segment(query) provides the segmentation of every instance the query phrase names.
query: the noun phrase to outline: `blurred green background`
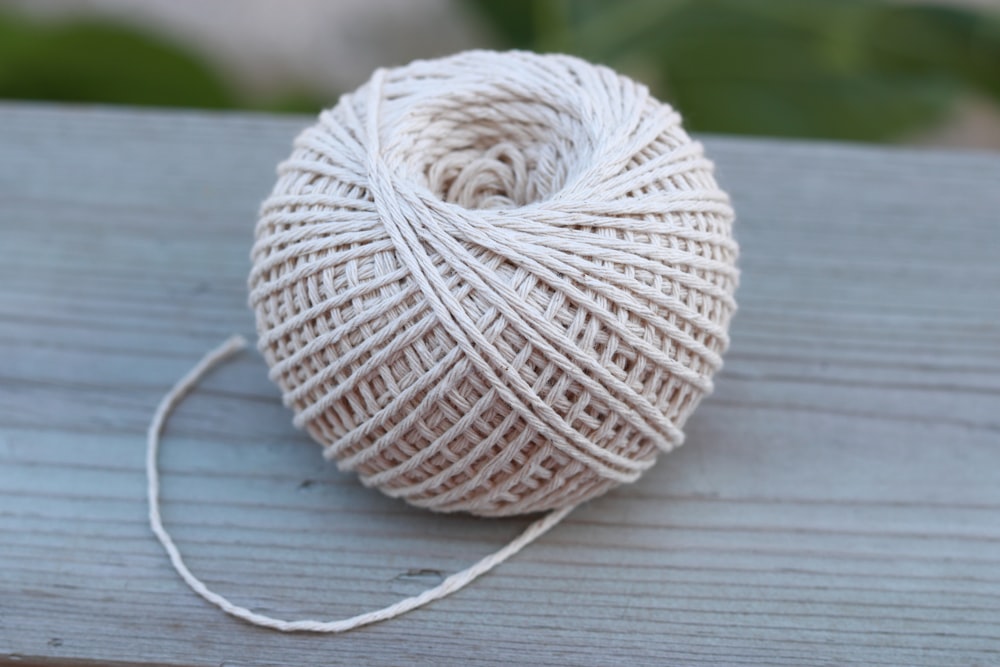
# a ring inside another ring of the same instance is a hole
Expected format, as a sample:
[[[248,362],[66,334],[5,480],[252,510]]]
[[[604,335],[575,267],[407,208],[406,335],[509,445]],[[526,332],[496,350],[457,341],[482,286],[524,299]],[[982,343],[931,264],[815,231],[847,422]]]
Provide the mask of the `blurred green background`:
[[[610,65],[649,84],[657,95],[680,108],[689,127],[696,131],[870,141],[909,141],[973,107],[987,134],[1000,128],[1000,15],[996,3],[931,3],[867,0],[456,0],[436,10],[458,17],[446,26],[431,20],[407,26],[402,3],[383,0],[384,16],[372,13],[377,2],[367,1],[358,29],[368,36],[357,52],[385,54],[379,65],[400,64],[411,58],[436,56],[451,45],[567,52]],[[122,13],[67,10],[68,3],[51,3],[41,15],[25,2],[0,3],[0,98],[72,102],[309,112],[333,104],[345,85],[295,76],[265,90],[250,89],[233,78],[239,63],[222,65],[188,36],[197,22],[197,3],[187,2],[186,29],[175,20],[171,30],[159,29],[153,2],[143,21],[134,21],[135,7]],[[307,13],[317,3],[273,2],[271,11]],[[301,57],[323,57],[314,39],[301,39]],[[341,1],[338,29],[350,35],[350,5]],[[348,53],[326,67],[362,67]],[[259,4],[250,3],[250,20],[268,21]],[[207,30],[198,34],[201,42],[213,39]]]

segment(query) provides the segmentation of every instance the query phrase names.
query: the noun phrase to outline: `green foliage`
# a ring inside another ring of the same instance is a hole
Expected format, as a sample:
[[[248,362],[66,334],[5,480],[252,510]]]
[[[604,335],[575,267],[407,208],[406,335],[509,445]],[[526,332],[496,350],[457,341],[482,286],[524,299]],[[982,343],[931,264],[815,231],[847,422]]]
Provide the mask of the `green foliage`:
[[[919,76],[937,76],[951,79],[988,96],[1000,103],[1000,15],[979,13],[951,7],[929,6],[902,6],[887,8],[879,14],[879,23],[874,27],[880,36],[875,55],[883,66]]]
[[[940,118],[960,95],[972,92],[1000,102],[1000,16],[966,8],[861,0],[464,0],[492,23],[502,46],[574,53],[593,61],[604,62],[649,83],[656,93],[678,106],[691,129],[718,132],[872,140],[895,140]],[[328,101],[294,89],[276,100],[245,100],[201,60],[178,46],[127,27],[98,23],[36,24],[18,16],[0,14],[0,98],[10,98],[212,108],[250,108],[277,111],[314,111]]]
[[[942,117],[961,92],[976,91],[1000,101],[1000,24],[996,16],[959,8],[884,3],[871,0],[518,0],[468,0],[493,24],[508,47],[565,51],[633,73],[682,110],[691,129],[707,131],[862,140],[895,140]]]
[[[0,15],[0,98],[211,108],[257,108],[280,111],[313,111],[322,106],[311,95],[293,94],[278,100],[261,103],[249,102],[235,94],[220,76],[196,57],[178,46],[131,28],[104,23],[74,22],[51,25],[34,23],[15,15]]]
[[[0,16],[0,96],[14,98],[158,105],[195,106],[213,108],[233,106],[235,99],[221,79],[196,59],[169,44],[124,28],[99,23],[76,23],[52,26],[37,26],[21,19]]]

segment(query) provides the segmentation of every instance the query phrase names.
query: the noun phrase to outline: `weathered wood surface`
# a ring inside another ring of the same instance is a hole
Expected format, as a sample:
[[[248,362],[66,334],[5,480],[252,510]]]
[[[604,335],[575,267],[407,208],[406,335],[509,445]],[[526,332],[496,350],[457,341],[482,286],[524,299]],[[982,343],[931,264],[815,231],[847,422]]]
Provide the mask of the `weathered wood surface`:
[[[242,624],[204,603],[181,583],[147,528],[143,469],[144,429],[158,398],[205,350],[233,331],[253,335],[244,286],[255,211],[303,119],[8,105],[0,107],[0,661],[195,665],[386,664],[829,664],[1000,665],[1000,156],[712,138],[706,143],[738,208],[743,277],[732,348],[714,394],[690,422],[688,443],[636,484],[592,502],[535,545],[464,591],[399,619],[338,636],[283,635]],[[418,591],[506,541],[525,523],[438,516],[405,507],[337,472],[290,422],[255,353],[216,372],[170,424],[163,449],[165,517],[195,571],[233,600],[281,617],[337,618],[381,606]]]

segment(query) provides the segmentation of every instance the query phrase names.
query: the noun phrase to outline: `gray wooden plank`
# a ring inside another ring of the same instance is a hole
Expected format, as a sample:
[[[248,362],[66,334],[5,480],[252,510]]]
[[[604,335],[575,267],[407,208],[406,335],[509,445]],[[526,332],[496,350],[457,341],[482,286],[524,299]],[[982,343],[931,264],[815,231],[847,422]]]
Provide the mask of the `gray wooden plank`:
[[[401,618],[339,636],[282,635],[244,625],[201,602],[175,576],[146,526],[143,469],[144,428],[159,397],[208,347],[234,331],[253,334],[244,289],[255,211],[294,135],[308,118],[0,104],[0,662],[205,665],[368,664],[665,664],[1000,664],[1000,155],[709,137],[706,144],[738,209],[743,275],[731,350],[716,389],[689,424],[688,442],[638,483],[587,504],[541,541],[466,590]],[[503,543],[526,522],[429,515],[365,489],[321,460],[316,446],[293,429],[258,356],[249,353],[213,375],[172,421],[163,446],[164,513],[195,573],[237,601],[278,616],[340,618],[417,592]]]

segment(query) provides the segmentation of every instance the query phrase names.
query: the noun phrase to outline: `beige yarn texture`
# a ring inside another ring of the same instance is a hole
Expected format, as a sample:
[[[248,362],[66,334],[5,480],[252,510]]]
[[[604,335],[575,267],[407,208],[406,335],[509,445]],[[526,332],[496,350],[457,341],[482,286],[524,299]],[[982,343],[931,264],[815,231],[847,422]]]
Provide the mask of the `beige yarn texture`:
[[[234,338],[209,355],[165,397],[150,427],[148,461],[151,524],[179,573],[196,592],[234,616],[275,629],[338,632],[394,616],[456,591],[547,531],[581,502],[635,479],[683,439],[682,426],[711,386],[726,346],[738,278],[732,210],[699,143],[690,140],[673,108],[654,99],[645,87],[610,70],[569,56],[473,51],[376,72],[369,82],[347,96],[298,137],[257,224],[249,287],[262,353],[295,418],[341,466],[387,494],[436,511],[498,516],[556,510],[536,521],[515,541],[427,592],[377,611],[338,621],[282,621],[252,612],[211,591],[187,569],[160,520],[156,463],[160,433],[172,409],[210,368],[244,344]]]
[[[700,147],[682,130],[678,114],[634,81],[572,57],[523,53],[470,52],[379,73],[299,136],[257,225],[250,285],[261,350],[296,419],[344,469],[355,471],[364,483],[419,506],[495,517],[571,506],[640,476],[662,452],[680,444],[684,422],[707,391],[725,348],[737,277],[731,207]]]

